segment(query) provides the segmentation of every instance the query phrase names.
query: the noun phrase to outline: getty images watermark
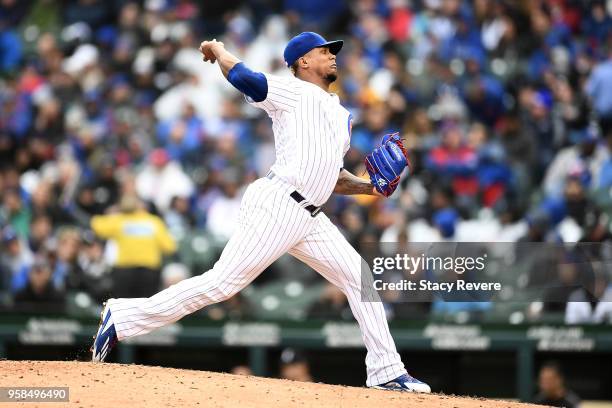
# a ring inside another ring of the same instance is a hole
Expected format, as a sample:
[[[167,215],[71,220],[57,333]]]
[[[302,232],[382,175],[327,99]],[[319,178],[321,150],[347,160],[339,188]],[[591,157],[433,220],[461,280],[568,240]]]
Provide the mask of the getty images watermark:
[[[427,256],[423,253],[416,257],[405,253],[387,257],[382,256],[373,258],[372,267],[372,273],[376,276],[373,282],[373,288],[378,291],[382,290],[429,291],[444,291],[450,293],[454,291],[494,290],[501,291],[503,285],[499,282],[489,282],[469,281],[459,278],[453,281],[439,281],[422,278],[417,281],[405,278],[398,281],[387,282],[382,279],[382,275],[386,272],[399,272],[413,276],[420,271],[441,271],[454,273],[460,275],[475,271],[480,272],[485,271],[487,254],[475,257],[465,256],[445,256]]]
[[[491,302],[567,302],[568,295],[587,298],[598,296],[603,282],[610,281],[612,272],[612,245],[597,243],[474,243],[443,242],[439,243],[373,243],[362,246],[361,251],[363,262],[361,278],[362,301],[382,301],[394,303],[415,302]]]

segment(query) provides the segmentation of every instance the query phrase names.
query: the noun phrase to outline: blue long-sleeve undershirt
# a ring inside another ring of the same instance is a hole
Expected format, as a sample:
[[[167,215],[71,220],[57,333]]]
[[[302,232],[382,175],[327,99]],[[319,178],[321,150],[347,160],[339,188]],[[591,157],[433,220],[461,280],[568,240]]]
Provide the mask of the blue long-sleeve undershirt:
[[[228,73],[227,79],[238,90],[249,97],[256,102],[260,102],[266,99],[268,91],[268,85],[267,80],[264,74],[250,70],[242,61],[233,67]]]

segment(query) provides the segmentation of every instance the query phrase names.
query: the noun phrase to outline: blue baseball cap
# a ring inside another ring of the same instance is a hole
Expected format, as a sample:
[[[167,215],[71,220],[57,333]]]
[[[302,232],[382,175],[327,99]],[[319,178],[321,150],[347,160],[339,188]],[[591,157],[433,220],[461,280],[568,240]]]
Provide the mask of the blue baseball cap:
[[[600,132],[598,127],[592,125],[583,129],[570,131],[569,137],[570,141],[574,144],[584,144],[593,143],[597,142],[600,136]]]
[[[343,45],[343,40],[328,41],[319,34],[312,32],[302,32],[291,39],[284,50],[284,58],[288,67],[292,65],[296,60],[315,48],[321,47],[325,47],[329,48],[330,52],[335,55],[340,51]]]
[[[4,243],[8,243],[12,241],[17,240],[18,238],[17,234],[11,225],[5,227],[2,231],[2,239]]]
[[[436,211],[433,216],[433,224],[439,228],[444,238],[448,238],[452,237],[455,233],[456,224],[458,220],[459,215],[455,209],[451,208],[447,208]]]

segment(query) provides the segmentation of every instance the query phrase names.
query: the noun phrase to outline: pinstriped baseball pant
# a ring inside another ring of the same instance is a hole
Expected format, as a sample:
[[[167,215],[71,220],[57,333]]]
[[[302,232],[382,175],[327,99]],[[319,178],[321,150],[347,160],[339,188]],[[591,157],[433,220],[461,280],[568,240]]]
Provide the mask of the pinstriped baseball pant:
[[[228,242],[220,258],[210,270],[202,274],[182,281],[148,298],[112,299],[108,301],[119,341],[144,334],[176,321],[208,305],[228,299],[252,282],[260,273],[283,254],[288,253],[307,264],[344,292],[354,315],[359,324],[366,349],[367,385],[377,385],[393,379],[406,372],[390,333],[382,303],[361,301],[361,275],[362,259],[323,212],[314,217],[289,196],[294,188],[278,179],[261,178],[247,188],[241,204],[238,229]]]

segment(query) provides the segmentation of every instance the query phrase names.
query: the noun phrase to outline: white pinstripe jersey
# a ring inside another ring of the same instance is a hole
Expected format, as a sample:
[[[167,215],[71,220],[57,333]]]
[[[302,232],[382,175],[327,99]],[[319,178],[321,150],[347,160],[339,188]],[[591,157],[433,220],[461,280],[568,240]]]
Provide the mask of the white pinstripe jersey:
[[[337,95],[328,93],[311,83],[292,77],[285,78],[265,74],[268,85],[268,93],[266,99],[260,102],[249,101],[252,105],[262,108],[271,117],[275,142],[276,160],[271,169],[277,176],[295,187],[297,191],[315,206],[321,206],[328,200],[336,184],[340,170],[343,166],[343,158],[349,148],[352,116],[340,103]]]

